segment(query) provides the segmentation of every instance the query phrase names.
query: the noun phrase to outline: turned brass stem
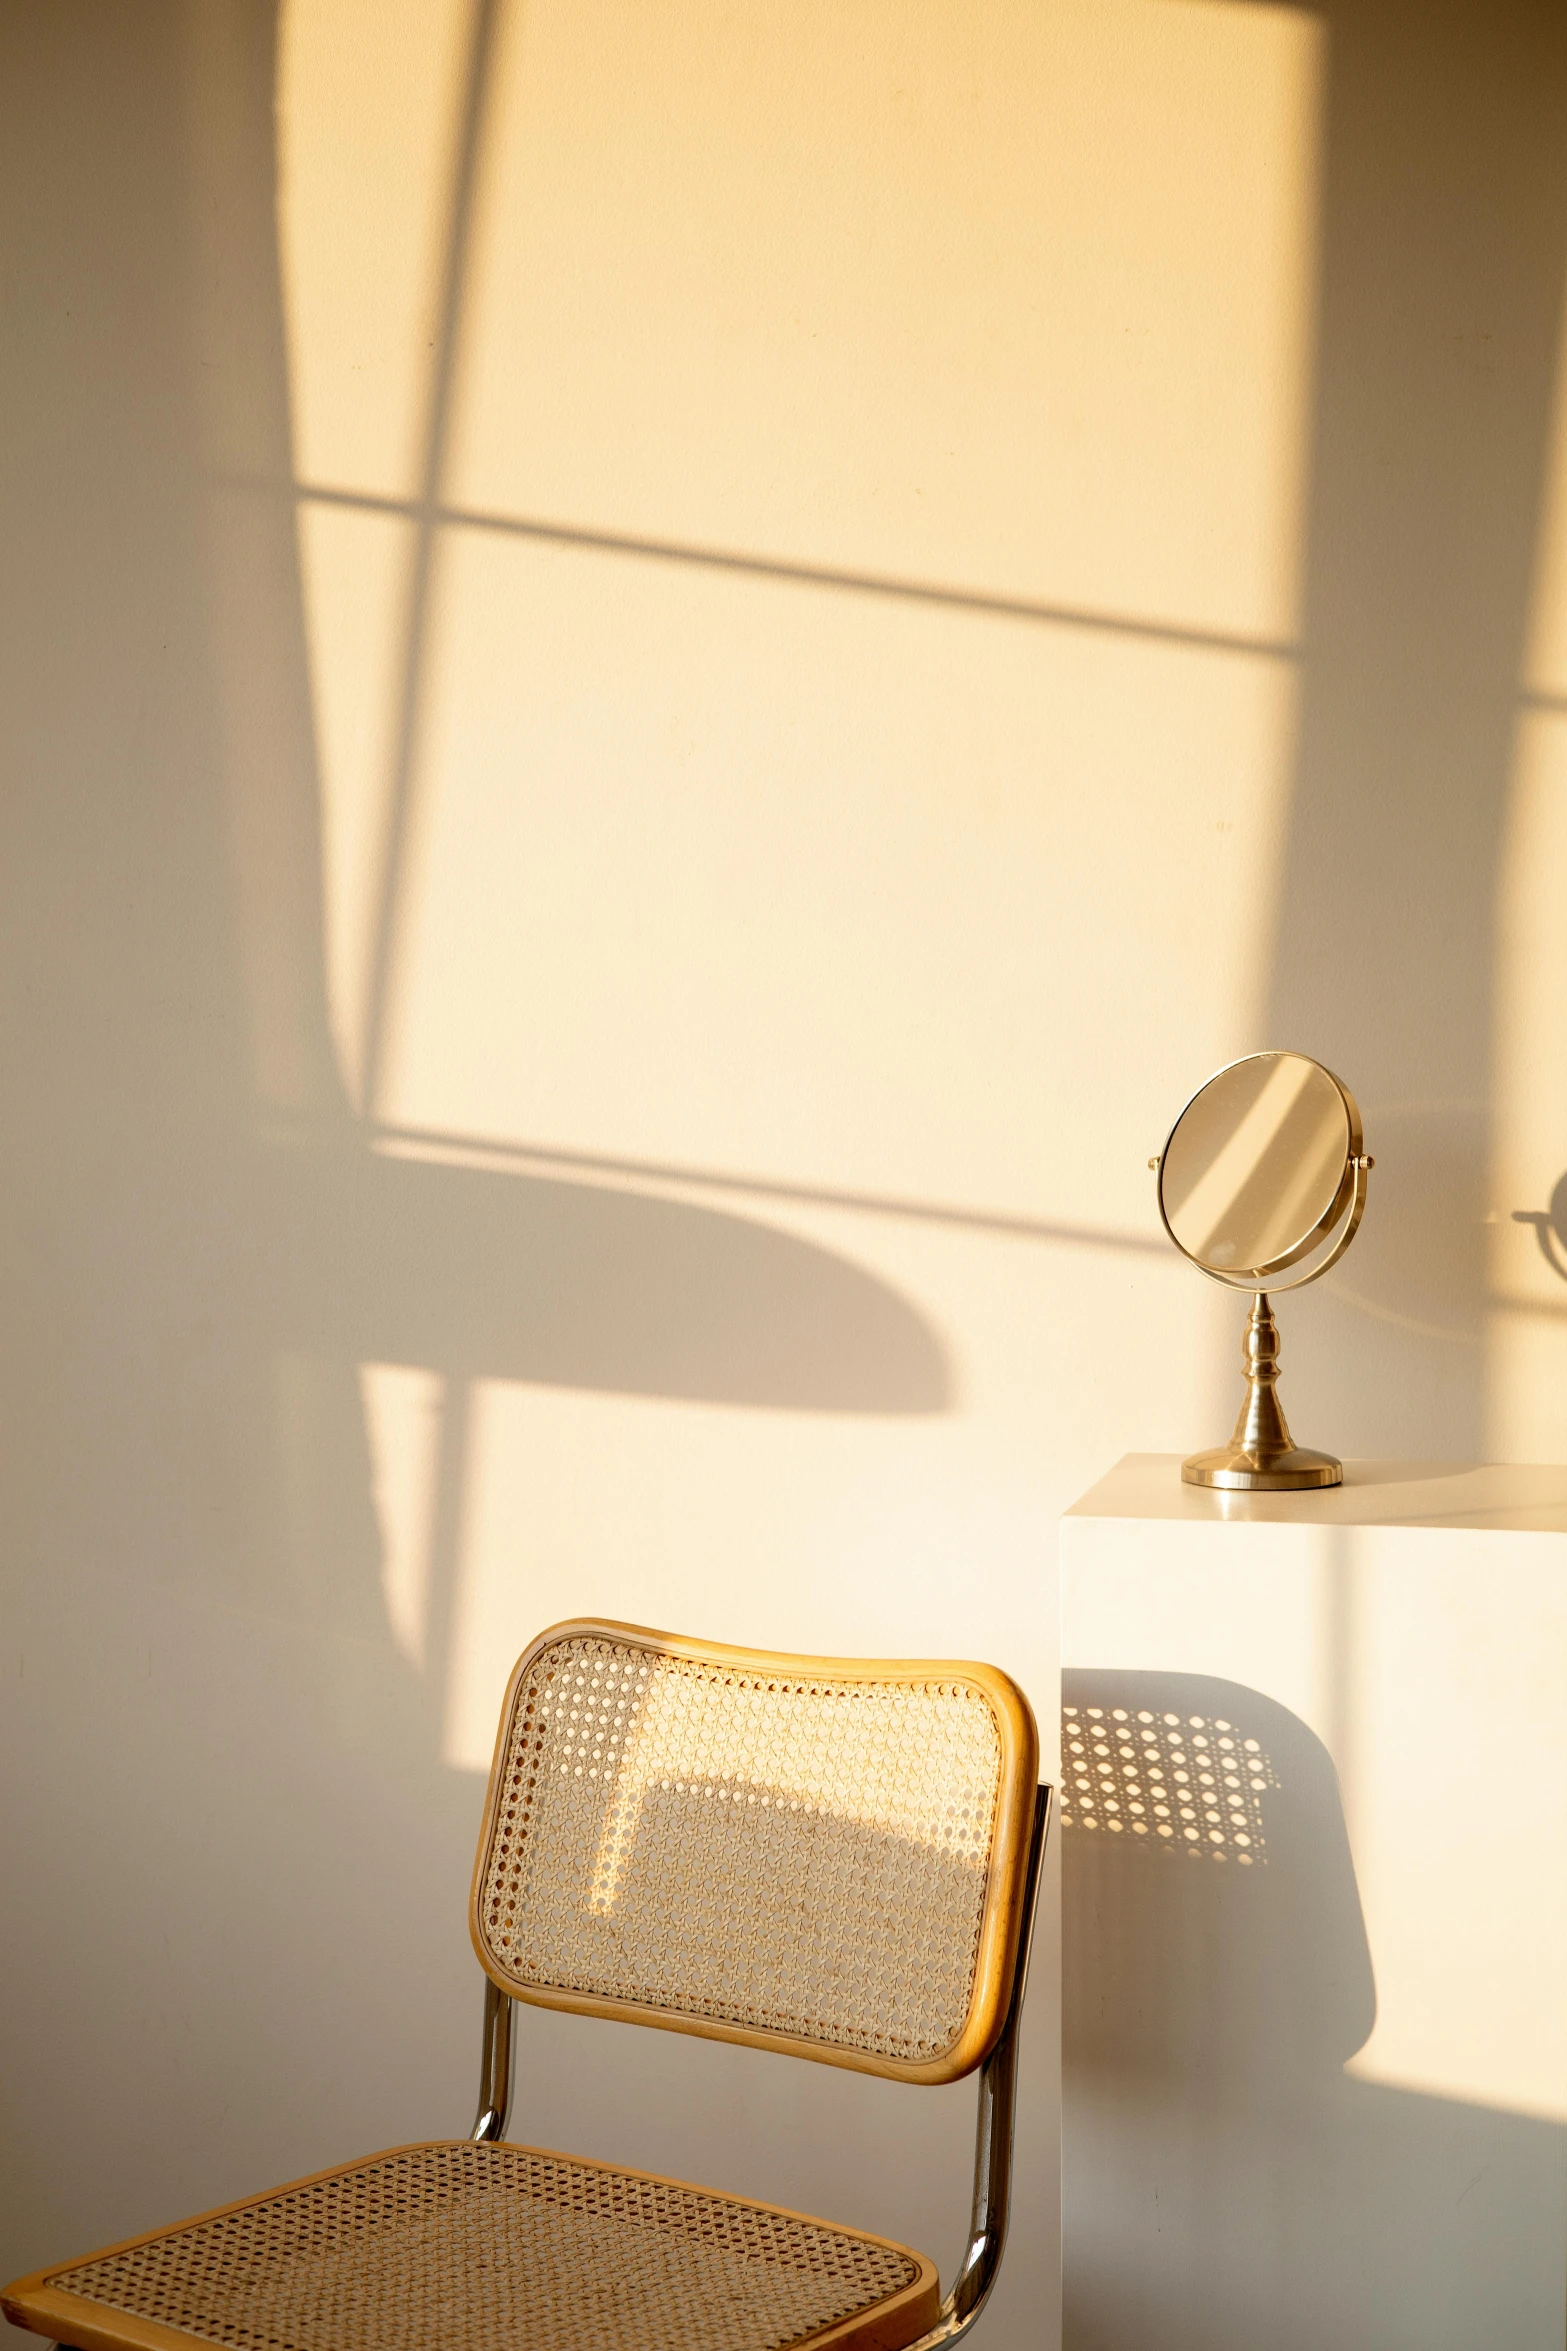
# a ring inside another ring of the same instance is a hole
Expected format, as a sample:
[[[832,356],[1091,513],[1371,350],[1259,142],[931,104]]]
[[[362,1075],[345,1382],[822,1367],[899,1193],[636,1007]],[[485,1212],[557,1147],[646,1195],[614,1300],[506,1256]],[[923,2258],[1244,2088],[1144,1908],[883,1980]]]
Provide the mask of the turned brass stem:
[[[1278,1325],[1266,1291],[1256,1294],[1243,1339],[1243,1368],[1249,1391],[1239,1413],[1231,1444],[1258,1458],[1260,1464],[1292,1449],[1292,1441],[1277,1393],[1280,1359],[1280,1342]]]
[[[1191,1458],[1183,1464],[1183,1479],[1189,1483],[1222,1488],[1284,1491],[1335,1485],[1342,1481],[1342,1464],[1334,1457],[1295,1447],[1277,1393],[1281,1351],[1278,1325],[1267,1292],[1257,1292],[1254,1297],[1243,1340],[1242,1358],[1247,1390],[1229,1445]]]

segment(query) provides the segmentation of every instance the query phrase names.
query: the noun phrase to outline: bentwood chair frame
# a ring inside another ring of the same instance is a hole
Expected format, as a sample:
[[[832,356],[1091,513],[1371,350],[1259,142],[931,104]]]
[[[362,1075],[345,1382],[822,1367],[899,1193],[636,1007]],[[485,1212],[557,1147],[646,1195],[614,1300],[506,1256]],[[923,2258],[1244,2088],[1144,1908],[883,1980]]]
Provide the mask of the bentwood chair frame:
[[[941,2083],[980,2070],[970,2234],[951,2289],[940,2303],[934,2265],[905,2247],[764,2206],[578,2160],[507,2150],[573,2191],[543,2195],[555,2218],[612,2199],[677,2203],[729,2216],[768,2244],[787,2236],[786,2264],[808,2268],[822,2242],[881,2269],[848,2313],[780,2332],[770,2316],[754,2342],[849,2351],[937,2351],[971,2329],[994,2286],[1008,2228],[1019,2029],[1052,1793],[1038,1782],[1038,1735],[1026,1700],[1004,1673],[973,1663],[823,1659],[738,1649],[585,1619],[542,1633],[518,1661],[503,1708],[473,1880],[469,1928],[486,1978],[479,2106],[469,2146],[493,2149],[505,2141],[513,2096],[512,2011],[517,2000],[727,2039],[912,2082]],[[209,2282],[225,2248],[285,2210],[314,2213],[271,2268],[320,2255],[322,2197],[353,2208],[324,2231],[352,2236],[355,2184],[421,2157],[461,2168],[463,2142],[427,2142],[277,2190],[21,2280],[2,2297],[7,2317],[81,2351],[179,2351],[214,2340],[242,2351],[279,2339],[276,2299],[259,2318]],[[715,1856],[752,1855],[751,1904],[732,1914],[772,1925],[797,1886],[796,1938],[809,1963],[793,1980],[769,1943],[737,1970],[727,1913],[717,1967],[700,1945]],[[894,1904],[883,1952],[897,1958],[900,1917],[925,1942],[946,2007],[894,1989],[892,2021],[874,2016],[878,1979],[853,1980],[867,1939],[838,1896],[873,1881]],[[639,1835],[655,1849],[653,1895],[684,1865],[700,1917],[671,1957],[659,1943],[659,1910],[637,1878]],[[374,2328],[345,2321],[339,2270],[332,2327],[312,2332],[308,2306],[296,2351],[381,2351]],[[928,1916],[947,1917],[969,1968],[943,1961]],[[193,2271],[219,2316],[191,2320]],[[838,1924],[808,1910],[812,1887],[838,1902]],[[919,1876],[896,1913],[898,1873],[912,1853]],[[178,2292],[168,2286],[169,2247],[184,2249]],[[845,1760],[867,1773],[857,1789],[844,1778]],[[840,1936],[824,1974],[819,1955]]]

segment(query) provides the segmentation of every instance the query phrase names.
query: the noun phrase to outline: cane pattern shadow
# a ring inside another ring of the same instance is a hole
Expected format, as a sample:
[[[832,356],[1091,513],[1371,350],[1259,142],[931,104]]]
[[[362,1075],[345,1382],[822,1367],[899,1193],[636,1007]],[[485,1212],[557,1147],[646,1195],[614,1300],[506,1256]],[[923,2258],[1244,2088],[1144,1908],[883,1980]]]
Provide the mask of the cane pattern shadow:
[[[1066,1704],[1062,1710],[1061,1822],[1063,1830],[1142,1840],[1147,1848],[1249,1867],[1267,1860],[1262,1798],[1279,1784],[1263,1744],[1225,1716],[1090,1704]]]
[[[1246,2109],[1312,2093],[1365,2044],[1376,2015],[1374,1979],[1333,1759],[1309,1726],[1266,1694],[1223,1678],[1185,1673],[1069,1668],[1063,1674],[1063,2049],[1069,2075],[1185,2085],[1182,2095],[1203,2107],[1230,2099]]]

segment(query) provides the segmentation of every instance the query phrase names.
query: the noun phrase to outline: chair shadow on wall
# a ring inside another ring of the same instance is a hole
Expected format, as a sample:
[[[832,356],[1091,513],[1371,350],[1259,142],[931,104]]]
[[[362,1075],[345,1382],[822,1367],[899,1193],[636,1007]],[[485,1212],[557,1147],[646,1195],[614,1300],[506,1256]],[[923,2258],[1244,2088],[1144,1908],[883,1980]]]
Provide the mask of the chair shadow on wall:
[[[1239,1684],[1185,1673],[1080,1671],[1063,1675],[1063,2018],[1066,2351],[1323,2351],[1423,2351],[1490,2341],[1520,2351],[1553,2342],[1560,2306],[1561,2131],[1548,2124],[1355,2079],[1343,2071],[1375,2023],[1375,1987],[1336,1775],[1322,1742],[1284,1707]]]
[[[338,1151],[310,1141],[267,1152],[269,1289],[285,1339],[343,1360],[431,1365],[499,1379],[592,1391],[840,1414],[931,1414],[949,1409],[952,1386],[944,1347],[921,1314],[889,1285],[839,1253],[749,1217],[629,1188],[398,1158],[364,1150],[350,1136]]]

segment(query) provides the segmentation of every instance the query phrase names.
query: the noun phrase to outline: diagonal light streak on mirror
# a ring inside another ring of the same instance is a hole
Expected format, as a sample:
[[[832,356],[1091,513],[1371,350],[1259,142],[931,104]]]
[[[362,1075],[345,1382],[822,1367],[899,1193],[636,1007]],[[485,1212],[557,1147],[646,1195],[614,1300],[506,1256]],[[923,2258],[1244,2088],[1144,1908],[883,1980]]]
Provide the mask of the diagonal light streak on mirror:
[[[1235,1201],[1313,1076],[1311,1064],[1286,1057],[1275,1066],[1252,1104],[1212,1160],[1194,1162],[1197,1177],[1187,1192],[1177,1192],[1173,1169],[1167,1179],[1167,1209],[1173,1223],[1177,1217],[1195,1255],[1204,1256],[1226,1225]]]

